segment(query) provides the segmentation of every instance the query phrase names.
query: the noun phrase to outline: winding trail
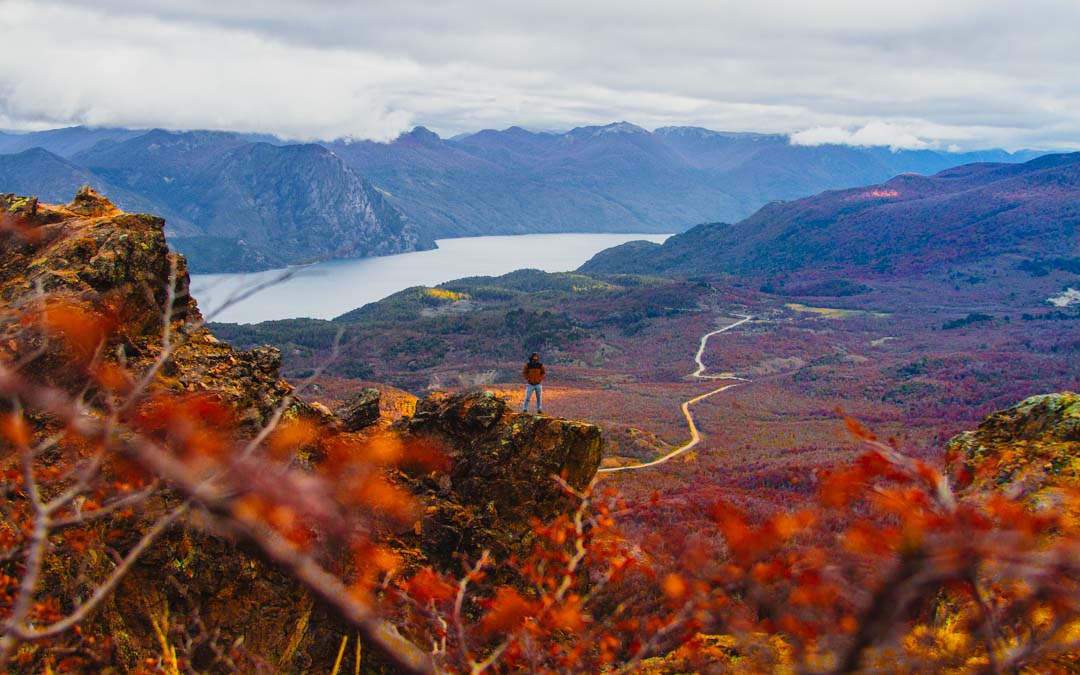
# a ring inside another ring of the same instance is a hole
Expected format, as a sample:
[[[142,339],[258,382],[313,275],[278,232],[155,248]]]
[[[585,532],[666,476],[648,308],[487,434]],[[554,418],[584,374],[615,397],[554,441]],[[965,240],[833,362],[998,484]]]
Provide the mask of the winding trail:
[[[690,430],[690,441],[663,456],[646,463],[615,467],[598,468],[598,473],[611,473],[622,471],[643,469],[662,464],[694,448],[700,442],[701,437],[690,410],[690,405],[737,386],[742,382],[747,382],[751,380],[730,375],[705,375],[706,365],[701,361],[709,338],[737,327],[751,320],[752,316],[743,316],[740,320],[722,328],[702,335],[695,358],[698,369],[689,376],[702,380],[738,380],[739,382],[728,384],[690,399],[682,403],[681,408]]]

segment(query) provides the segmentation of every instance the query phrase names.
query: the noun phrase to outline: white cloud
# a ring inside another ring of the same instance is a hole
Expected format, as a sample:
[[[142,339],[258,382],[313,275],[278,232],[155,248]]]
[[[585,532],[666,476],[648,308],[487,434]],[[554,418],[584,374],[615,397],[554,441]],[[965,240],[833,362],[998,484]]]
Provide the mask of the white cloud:
[[[790,140],[793,145],[815,146],[824,145],[842,145],[851,143],[853,135],[851,131],[838,127],[816,127],[791,134]]]
[[[517,124],[537,128],[561,128],[626,119],[646,127],[687,123],[721,129],[795,133],[796,143],[834,142],[912,147],[1070,147],[1080,141],[1080,79],[1076,78],[1075,26],[1080,24],[1080,4],[1070,0],[953,0],[909,0],[901,4],[879,0],[763,0],[759,2],[671,0],[662,6],[618,0],[565,0],[510,4],[496,0],[459,0],[453,3],[400,0],[229,0],[3,0],[4,36],[0,44],[0,124],[23,128],[75,123],[264,131],[301,139],[346,136],[386,139],[418,122],[444,134]]]
[[[98,126],[163,127],[181,129],[199,128],[270,132],[299,140],[354,135],[380,139],[392,138],[411,124],[411,112],[393,107],[388,97],[377,92],[414,76],[419,68],[409,61],[360,51],[324,50],[306,46],[282,48],[280,44],[249,31],[205,28],[144,17],[109,17],[87,10],[33,7],[27,3],[13,3],[5,8],[5,20],[10,31],[0,49],[0,112],[7,118],[21,120],[28,126],[76,123]]]
[[[901,126],[886,122],[876,121],[851,131],[836,127],[819,127],[792,134],[790,138],[793,145],[812,145],[839,144],[855,146],[887,146],[894,150],[907,149],[927,149],[939,145],[925,140]]]

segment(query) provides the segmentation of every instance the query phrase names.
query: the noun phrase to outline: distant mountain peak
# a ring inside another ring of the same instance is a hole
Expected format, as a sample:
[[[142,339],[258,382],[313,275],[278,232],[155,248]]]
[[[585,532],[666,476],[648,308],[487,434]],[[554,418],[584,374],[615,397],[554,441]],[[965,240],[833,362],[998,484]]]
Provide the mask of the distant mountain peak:
[[[648,135],[649,133],[646,129],[631,123],[625,121],[621,121],[601,126],[589,126],[577,127],[568,133],[569,136],[580,137],[594,137],[606,135],[621,134],[637,134]]]
[[[548,132],[530,130],[514,124],[503,131],[503,132],[513,136],[524,137],[529,137],[547,133]]]
[[[415,126],[413,130],[403,135],[412,139],[423,142],[436,142],[442,139],[434,132],[422,126]]]
[[[787,138],[783,135],[752,132],[740,132],[718,131],[696,126],[670,126],[658,128],[654,132],[656,136],[671,138],[677,137],[684,138],[706,139],[710,138],[743,139],[755,140],[760,139],[770,139]]]
[[[25,158],[55,158],[59,161],[65,161],[61,157],[39,146],[36,146],[17,153],[12,153],[13,156]]]

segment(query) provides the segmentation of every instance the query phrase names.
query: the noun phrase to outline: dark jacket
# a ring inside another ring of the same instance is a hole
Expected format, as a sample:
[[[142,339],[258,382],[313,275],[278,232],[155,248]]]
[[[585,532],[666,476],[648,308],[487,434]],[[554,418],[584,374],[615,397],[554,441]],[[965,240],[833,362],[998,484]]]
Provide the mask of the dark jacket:
[[[534,385],[540,384],[546,375],[546,371],[542,363],[538,360],[534,361],[531,360],[525,364],[522,370],[522,374],[524,378],[529,384]]]

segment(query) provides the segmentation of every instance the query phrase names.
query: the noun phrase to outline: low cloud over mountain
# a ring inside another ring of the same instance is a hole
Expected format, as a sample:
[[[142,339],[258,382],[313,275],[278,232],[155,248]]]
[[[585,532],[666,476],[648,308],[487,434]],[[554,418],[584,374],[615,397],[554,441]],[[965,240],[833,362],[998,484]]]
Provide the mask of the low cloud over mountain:
[[[231,2],[8,0],[4,5],[5,38],[0,44],[0,128],[36,129],[76,124],[268,132],[303,141],[342,137],[389,140],[419,123],[447,136],[486,127],[561,129],[632,118],[648,128],[694,124],[717,128],[792,133],[825,128],[852,134],[855,145],[865,142],[858,131],[877,124],[900,126],[915,136],[900,144],[893,135],[884,144],[905,147],[1074,148],[1080,133],[1080,86],[1071,57],[1080,10],[1076,3],[1037,0],[1017,11],[1011,3],[972,0],[853,4],[849,1],[668,3],[663,10],[611,0],[518,6],[479,0],[451,3]],[[89,63],[101,77],[86,76]],[[834,131],[833,142],[848,142]]]

